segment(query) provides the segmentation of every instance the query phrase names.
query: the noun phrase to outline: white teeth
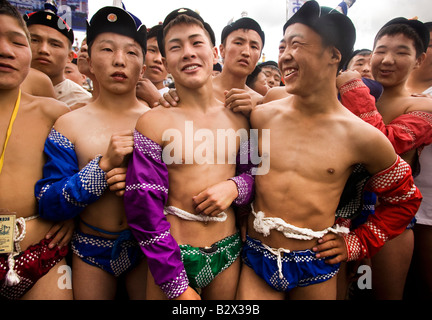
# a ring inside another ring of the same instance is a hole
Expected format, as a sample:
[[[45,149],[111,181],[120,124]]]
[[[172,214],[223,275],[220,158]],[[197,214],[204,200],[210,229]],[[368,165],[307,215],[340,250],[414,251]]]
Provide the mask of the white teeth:
[[[286,70],[285,75],[286,77],[290,75],[291,74],[297,70],[295,69],[288,69],[290,70]]]
[[[185,68],[185,70],[193,70],[199,67],[195,65],[194,66],[190,66]]]

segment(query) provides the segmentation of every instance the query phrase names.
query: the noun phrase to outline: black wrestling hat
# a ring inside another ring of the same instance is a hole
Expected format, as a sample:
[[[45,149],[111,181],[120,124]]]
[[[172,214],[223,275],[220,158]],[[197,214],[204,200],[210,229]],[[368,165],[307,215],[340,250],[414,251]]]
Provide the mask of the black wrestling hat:
[[[298,23],[304,24],[311,28],[321,36],[327,44],[334,45],[340,52],[342,56],[340,68],[345,64],[347,59],[351,56],[356,38],[356,31],[352,22],[348,17],[334,9],[327,7],[320,7],[317,2],[312,0],[304,3],[304,4],[286,23],[283,28],[284,34],[289,25]]]
[[[147,30],[145,25],[141,24],[141,21],[134,16],[132,14],[121,8],[113,6],[108,6],[102,8],[94,14],[89,23],[87,21],[87,43],[91,44],[100,33],[111,32],[129,37],[135,40],[142,48],[144,52],[146,52],[147,46]]]
[[[24,15],[23,18],[28,26],[35,25],[35,24],[44,25],[52,28],[58,31],[68,38],[68,39],[72,45],[74,41],[74,34],[72,28],[61,18],[57,14],[57,8],[51,3],[48,2],[44,4],[44,10],[34,12]]]
[[[402,17],[398,17],[391,20],[384,25],[380,30],[381,30],[386,27],[392,25],[402,24],[410,26],[417,33],[420,38],[423,45],[424,52],[426,52],[429,44],[430,38],[430,33],[428,29],[425,25],[425,24],[418,20],[410,20]]]
[[[204,21],[202,17],[196,12],[190,9],[186,8],[181,8],[173,11],[167,15],[162,25],[161,29],[158,33],[158,43],[159,49],[163,57],[165,57],[164,42],[163,35],[163,31],[167,25],[179,15],[186,15],[196,19],[200,21],[203,25],[207,32],[209,33],[211,41],[214,47],[216,44],[216,40],[214,32],[210,25]]]
[[[228,25],[224,27],[222,31],[221,38],[221,42],[223,42],[227,37],[230,33],[239,29],[246,29],[253,30],[257,32],[261,38],[264,48],[265,40],[265,35],[260,26],[256,21],[248,17],[243,17]]]

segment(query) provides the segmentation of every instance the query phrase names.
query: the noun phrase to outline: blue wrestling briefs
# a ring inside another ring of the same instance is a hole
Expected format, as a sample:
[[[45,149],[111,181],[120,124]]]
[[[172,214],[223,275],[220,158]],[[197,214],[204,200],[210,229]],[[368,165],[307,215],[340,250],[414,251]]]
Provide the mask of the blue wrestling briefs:
[[[272,249],[262,244],[262,242],[247,236],[246,242],[243,248],[242,256],[245,264],[254,270],[256,274],[266,281],[272,288],[278,291],[286,292],[296,287],[308,286],[326,281],[336,275],[340,268],[340,264],[326,264],[324,258],[316,258],[315,253],[311,250],[293,251]]]
[[[88,226],[103,233],[119,236],[115,239],[109,239],[93,235],[86,234],[76,230],[72,238],[71,247],[74,253],[85,262],[91,265],[98,267],[111,274],[117,277],[129,271],[137,265],[143,255],[137,242],[129,229],[123,231],[118,233],[111,233],[89,225],[85,223]]]

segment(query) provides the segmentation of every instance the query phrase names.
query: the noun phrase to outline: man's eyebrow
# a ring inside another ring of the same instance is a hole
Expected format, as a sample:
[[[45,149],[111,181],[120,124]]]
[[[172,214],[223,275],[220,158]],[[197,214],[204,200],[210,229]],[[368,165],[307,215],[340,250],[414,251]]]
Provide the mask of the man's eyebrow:
[[[193,34],[188,37],[188,39],[192,39],[198,37],[204,37],[204,35],[197,33],[199,34]],[[168,43],[175,42],[181,42],[181,39],[177,38],[172,38],[174,39],[170,39],[168,42]]]
[[[16,31],[8,31],[6,34],[10,36],[21,37],[26,38],[28,37],[24,34]]]

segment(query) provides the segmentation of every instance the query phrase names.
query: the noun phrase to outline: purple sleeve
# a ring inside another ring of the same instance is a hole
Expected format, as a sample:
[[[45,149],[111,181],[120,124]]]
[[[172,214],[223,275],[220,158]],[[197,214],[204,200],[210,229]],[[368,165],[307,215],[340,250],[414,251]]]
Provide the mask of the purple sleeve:
[[[252,170],[255,166],[251,160],[251,148],[252,143],[250,141],[246,141],[241,143],[239,152],[237,156],[236,165],[236,176],[229,179],[236,183],[238,192],[238,197],[234,200],[233,204],[239,206],[247,205],[252,202],[254,195],[254,178],[252,174]]]
[[[150,270],[157,284],[170,299],[177,297],[187,289],[189,283],[181,257],[179,246],[170,233],[170,225],[163,212],[168,196],[168,173],[166,165],[162,161],[162,147],[135,130],[134,135],[134,151],[128,167],[126,179],[126,189],[124,197],[126,215],[129,226],[147,259]]]

